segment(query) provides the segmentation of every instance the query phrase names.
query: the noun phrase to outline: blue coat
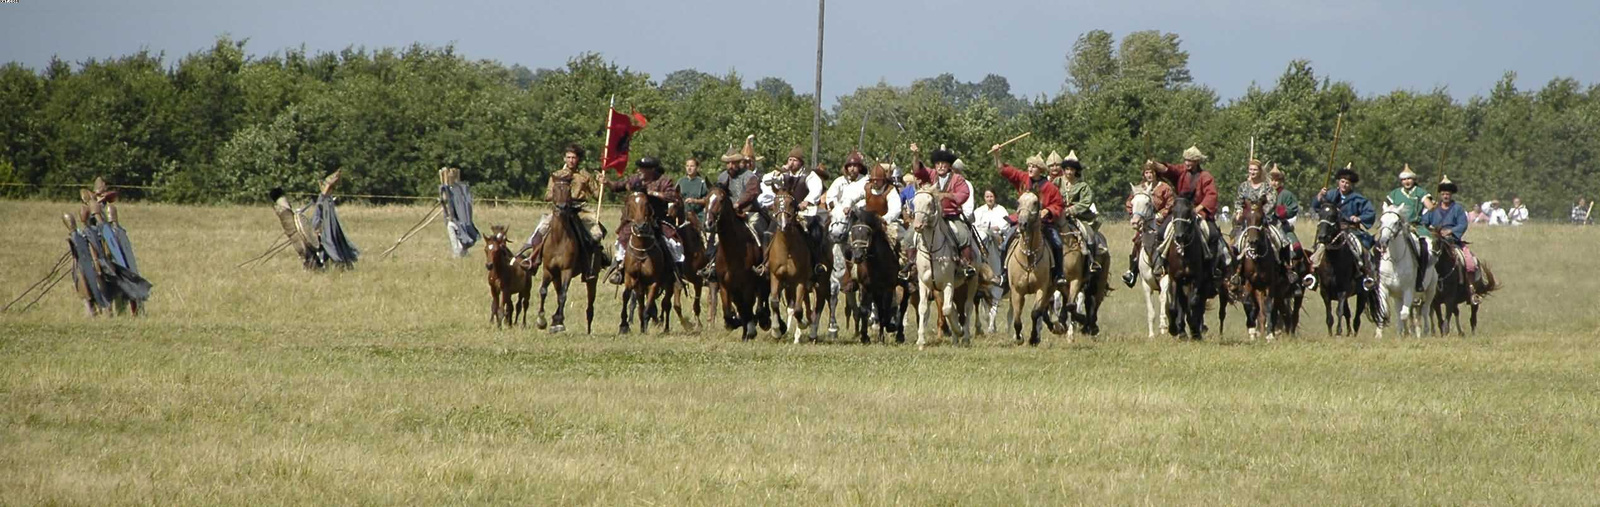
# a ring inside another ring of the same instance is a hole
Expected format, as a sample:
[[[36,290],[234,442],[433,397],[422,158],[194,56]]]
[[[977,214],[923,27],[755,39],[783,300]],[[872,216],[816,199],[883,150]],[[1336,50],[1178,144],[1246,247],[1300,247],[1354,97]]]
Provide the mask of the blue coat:
[[[907,184],[901,189],[900,196],[902,200],[902,205],[905,211],[909,211],[913,208],[912,203],[916,193],[916,189],[915,185]]]
[[[1438,227],[1450,230],[1454,235],[1455,242],[1462,240],[1468,227],[1467,215],[1459,203],[1452,203],[1447,207],[1442,203],[1424,214],[1420,220],[1420,224],[1427,227]]]
[[[1335,190],[1324,194],[1322,201],[1337,205],[1340,211],[1340,222],[1344,221],[1351,216],[1359,217],[1363,228],[1356,232],[1366,247],[1371,247],[1372,239],[1364,228],[1370,228],[1376,220],[1376,212],[1370,201],[1359,193],[1354,191],[1349,194],[1342,194]]]

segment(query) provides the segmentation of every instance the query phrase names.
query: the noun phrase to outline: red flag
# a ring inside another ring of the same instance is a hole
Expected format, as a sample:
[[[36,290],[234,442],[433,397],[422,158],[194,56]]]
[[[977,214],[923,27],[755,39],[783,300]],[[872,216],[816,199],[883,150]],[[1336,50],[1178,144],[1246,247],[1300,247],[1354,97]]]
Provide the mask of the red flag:
[[[607,125],[608,141],[602,167],[616,170],[620,176],[628,165],[631,140],[634,133],[645,128],[647,120],[644,116],[636,111],[631,115],[622,114],[611,108]]]

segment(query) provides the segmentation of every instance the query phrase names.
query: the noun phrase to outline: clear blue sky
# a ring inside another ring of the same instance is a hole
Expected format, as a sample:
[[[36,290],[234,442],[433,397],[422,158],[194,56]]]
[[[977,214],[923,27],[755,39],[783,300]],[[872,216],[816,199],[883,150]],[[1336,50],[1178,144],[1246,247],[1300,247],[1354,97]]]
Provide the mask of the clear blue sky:
[[[1516,70],[1521,88],[1538,88],[1555,76],[1575,77],[1586,84],[1600,82],[1600,0],[1422,0],[1406,2],[1371,0],[1191,0],[1071,1],[835,0],[828,5],[824,95],[831,98],[883,80],[897,85],[949,71],[962,81],[975,81],[992,72],[1008,78],[1015,93],[1029,97],[1058,94],[1064,79],[1064,56],[1079,33],[1103,28],[1117,35],[1150,28],[1181,35],[1195,81],[1217,90],[1225,99],[1239,96],[1253,82],[1269,87],[1291,59],[1309,58],[1318,73],[1351,82],[1364,96],[1400,88],[1424,91],[1446,85],[1457,98],[1486,93],[1505,70]],[[520,2],[395,0],[387,2],[290,0],[245,2],[226,0],[20,0],[0,6],[0,61],[16,61],[40,69],[54,54],[69,61],[126,54],[141,48],[165,52],[169,61],[209,46],[219,33],[249,39],[248,51],[257,55],[303,44],[310,50],[453,43],[465,56],[551,69],[583,51],[597,51],[619,64],[661,78],[673,70],[692,68],[718,74],[736,68],[750,83],[763,76],[782,77],[803,93],[812,90],[817,6],[813,0],[709,0],[701,1],[577,0]]]

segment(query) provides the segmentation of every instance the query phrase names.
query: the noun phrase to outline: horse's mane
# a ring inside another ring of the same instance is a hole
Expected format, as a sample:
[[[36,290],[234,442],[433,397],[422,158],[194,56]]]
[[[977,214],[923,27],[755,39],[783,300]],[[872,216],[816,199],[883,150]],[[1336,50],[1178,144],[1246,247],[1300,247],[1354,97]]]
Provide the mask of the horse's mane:
[[[884,223],[881,217],[863,207],[852,207],[850,213],[852,219],[864,224],[876,231],[884,229]]]

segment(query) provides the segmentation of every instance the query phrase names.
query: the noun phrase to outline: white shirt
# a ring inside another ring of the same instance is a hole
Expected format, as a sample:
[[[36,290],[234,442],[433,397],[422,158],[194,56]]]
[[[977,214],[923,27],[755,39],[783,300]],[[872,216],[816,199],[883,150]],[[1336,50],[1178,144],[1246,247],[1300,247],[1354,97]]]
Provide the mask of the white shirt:
[[[1520,205],[1512,208],[1509,214],[1510,224],[1520,226],[1528,219],[1529,213],[1525,205]]]
[[[865,178],[859,177],[855,181],[851,181],[845,176],[840,176],[833,181],[824,196],[823,202],[830,207],[848,206],[864,194]]]
[[[1001,234],[1010,225],[1007,219],[1009,214],[1003,206],[997,204],[993,206],[985,205],[977,207],[974,212],[974,224],[977,234],[981,237],[987,237],[992,234]]]
[[[1496,208],[1490,213],[1489,224],[1492,225],[1504,225],[1509,223],[1509,219],[1505,210]]]
[[[812,217],[817,215],[819,211],[818,203],[823,195],[823,184],[821,178],[813,171],[802,169],[806,173],[805,178],[807,194],[800,200],[808,205],[799,214],[803,217]],[[761,184],[761,193],[757,199],[757,203],[764,208],[770,207],[775,200],[776,196],[772,185],[781,178],[789,175],[780,170],[770,172],[762,177]]]

